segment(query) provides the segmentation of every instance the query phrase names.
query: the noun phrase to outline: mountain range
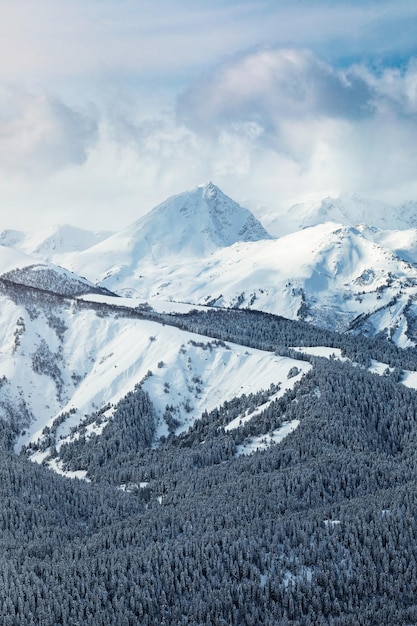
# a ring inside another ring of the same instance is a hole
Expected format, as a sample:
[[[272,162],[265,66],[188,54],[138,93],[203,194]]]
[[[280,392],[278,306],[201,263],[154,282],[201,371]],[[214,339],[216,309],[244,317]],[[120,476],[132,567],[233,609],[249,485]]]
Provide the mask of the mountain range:
[[[407,212],[351,198],[297,206],[275,220],[257,218],[209,182],[169,199],[119,233],[92,233],[64,225],[41,233],[6,231],[0,234],[0,532],[3,559],[0,574],[0,622],[6,624],[156,625],[329,624],[417,624],[415,593],[417,582],[417,494],[414,477],[417,470],[417,231],[411,202]]]
[[[25,434],[19,438],[18,448],[38,439],[43,429],[63,414],[72,411],[61,436],[94,409],[115,404],[151,371],[158,374],[145,382],[157,409],[160,436],[167,435],[167,427],[162,418],[167,402],[178,412],[178,428],[185,428],[206,408],[213,408],[242,389],[253,391],[284,377],[294,363],[276,363],[268,354],[256,357],[238,348],[224,351],[219,347],[203,359],[186,342],[201,344],[202,338],[185,337],[180,332],[134,316],[135,311],[188,312],[192,307],[250,309],[312,323],[324,329],[387,337],[403,348],[417,344],[417,228],[382,230],[371,224],[349,225],[358,217],[393,225],[412,222],[412,210],[397,217],[385,207],[383,217],[364,201],[323,200],[320,204],[294,207],[282,220],[299,224],[302,228],[276,238],[269,234],[256,217],[224,194],[211,182],[170,198],[119,233],[90,232],[65,225],[36,234],[8,230],[0,234],[0,278],[2,286],[2,346],[0,375],[6,378],[0,405],[4,417],[20,408]],[[37,309],[36,301],[47,302],[48,296],[56,302]],[[107,307],[108,315],[97,316],[97,307]],[[218,376],[219,362],[228,382]],[[258,372],[258,377],[249,376],[245,370]],[[320,223],[321,218],[341,219]]]
[[[248,308],[265,311],[294,319],[302,319],[323,327],[346,331],[354,328],[370,334],[385,333],[400,345],[410,345],[414,340],[415,301],[417,292],[415,265],[417,261],[417,229],[416,206],[411,202],[399,209],[353,196],[294,206],[275,220],[281,224],[282,236],[272,236],[252,214],[224,194],[211,182],[166,200],[149,213],[118,233],[90,233],[67,227],[39,235],[7,231],[0,234],[0,241],[35,256],[38,262],[48,263],[51,259],[96,286],[121,296],[151,303],[156,299],[193,305]]]

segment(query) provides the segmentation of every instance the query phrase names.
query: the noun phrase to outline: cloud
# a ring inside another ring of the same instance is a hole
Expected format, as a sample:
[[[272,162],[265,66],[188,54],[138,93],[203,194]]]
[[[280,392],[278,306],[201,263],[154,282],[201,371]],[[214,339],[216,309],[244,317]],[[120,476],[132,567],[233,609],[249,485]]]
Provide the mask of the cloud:
[[[169,195],[211,178],[232,196],[244,203],[248,198],[283,207],[308,195],[324,195],[348,191],[395,198],[417,196],[414,174],[416,163],[417,64],[403,61],[416,55],[417,6],[407,0],[354,1],[224,0],[203,3],[193,0],[143,2],[136,0],[75,0],[69,3],[64,0],[3,0],[0,36],[0,200],[11,218],[30,205],[49,221],[73,220],[92,227],[97,220],[109,229],[129,222]]]
[[[166,76],[208,63],[224,54],[231,54],[236,48],[245,47],[258,37],[264,20],[264,8],[253,2],[230,3],[221,1],[213,2],[208,6],[202,3],[186,0],[173,3],[168,0],[149,2],[133,0],[92,0],[87,3],[83,0],[75,0],[69,3],[64,0],[42,0],[35,4],[30,0],[2,0],[2,19],[0,28],[0,64],[0,79],[59,80],[85,76],[106,77],[121,74],[126,77],[157,74]],[[256,29],[251,24],[252,17],[258,13]]]
[[[389,110],[406,115],[412,116],[417,114],[417,57],[413,57],[404,68],[385,68],[377,72],[373,72],[366,68],[359,66],[355,68],[356,73],[362,77],[372,88],[377,95],[377,106],[381,109]]]
[[[414,59],[403,69],[395,68],[376,71],[357,65],[342,69],[330,66],[305,49],[275,48],[250,52],[233,58],[190,86],[178,99],[177,110],[178,119],[201,137],[210,138],[213,147],[212,158],[217,158],[218,169],[237,174],[239,167],[246,187],[248,178],[266,181],[260,169],[260,164],[271,174],[269,188],[282,197],[288,194],[290,184],[294,194],[314,192],[362,191],[376,195],[395,194],[395,190],[414,188],[414,173],[417,162],[417,148],[415,142],[417,127],[417,64]],[[276,166],[275,179],[271,168],[272,163]],[[286,173],[285,182],[280,174],[280,169]],[[279,190],[274,180],[281,180]]]
[[[69,106],[57,97],[53,97],[41,92],[32,93],[22,89],[3,87],[0,91],[0,167],[3,173],[25,175],[44,175],[72,165],[81,165],[86,161],[89,149],[97,139],[98,125],[93,115],[79,112]]]
[[[234,0],[214,0],[207,4],[194,0],[156,0],[149,2],[134,0],[73,0],[69,2],[63,0],[1,0],[0,46],[0,80],[52,81],[87,77],[132,76],[151,76],[157,74],[180,80],[186,73],[208,67],[228,55],[258,45],[282,45],[309,48],[332,62],[340,58],[387,54],[410,55],[416,48],[417,6],[408,0],[374,0],[330,2],[326,0],[292,2],[288,0]]]
[[[222,126],[235,122],[256,122],[267,132],[270,139],[272,133],[279,139],[282,121],[321,118],[355,119],[370,114],[373,90],[369,83],[359,74],[335,71],[332,67],[316,58],[310,51],[282,48],[256,51],[237,58],[223,65],[210,75],[193,84],[178,100],[178,118],[198,131],[217,132]]]

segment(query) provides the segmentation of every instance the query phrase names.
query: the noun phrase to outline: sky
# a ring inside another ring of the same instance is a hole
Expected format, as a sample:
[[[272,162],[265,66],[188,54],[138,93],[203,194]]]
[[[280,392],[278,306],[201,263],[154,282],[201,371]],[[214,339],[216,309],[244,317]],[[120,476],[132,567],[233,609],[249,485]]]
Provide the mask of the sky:
[[[210,180],[236,200],[260,215],[265,208],[280,212],[297,202],[350,192],[396,204],[417,199],[417,7],[415,0],[265,0],[249,1],[153,0],[0,0],[0,228],[30,229],[64,223],[95,230],[123,228],[168,197]]]

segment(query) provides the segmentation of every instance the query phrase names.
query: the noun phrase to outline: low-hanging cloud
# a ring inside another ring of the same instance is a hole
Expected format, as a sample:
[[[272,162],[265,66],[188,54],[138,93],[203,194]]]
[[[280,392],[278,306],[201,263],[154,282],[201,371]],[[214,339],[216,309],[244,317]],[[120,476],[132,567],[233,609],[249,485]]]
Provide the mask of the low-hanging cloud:
[[[44,93],[34,93],[26,90],[9,87],[3,87],[0,92],[0,168],[9,174],[42,175],[51,173],[73,165],[81,165],[86,161],[89,149],[97,139],[98,125],[93,115],[78,112],[66,104],[60,99]]]

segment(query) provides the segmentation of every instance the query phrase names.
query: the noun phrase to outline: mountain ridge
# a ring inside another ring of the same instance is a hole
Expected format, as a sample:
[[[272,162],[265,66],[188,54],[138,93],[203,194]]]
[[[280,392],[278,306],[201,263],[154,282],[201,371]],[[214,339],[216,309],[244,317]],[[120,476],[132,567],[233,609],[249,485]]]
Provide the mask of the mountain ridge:
[[[354,193],[344,193],[337,197],[328,196],[318,199],[296,203],[281,211],[262,210],[258,211],[261,221],[266,224],[269,231],[276,237],[291,233],[307,227],[318,225],[327,221],[337,222],[349,226],[356,227],[363,225],[376,228],[380,231],[405,230],[417,228],[417,202],[413,201],[404,202],[398,205],[394,205],[372,198],[366,198]]]
[[[28,231],[9,229],[0,232],[0,245],[14,248],[39,260],[49,262],[60,264],[67,254],[78,252],[91,247],[111,235],[111,231],[92,231],[66,224],[61,224],[37,231]]]
[[[119,295],[150,302],[154,300],[181,301],[192,305],[252,308],[296,319],[303,319],[325,327],[346,331],[363,323],[367,333],[390,333],[403,345],[407,345],[414,333],[414,304],[417,294],[417,229],[399,230],[382,230],[370,224],[349,224],[365,217],[366,211],[375,211],[377,205],[352,195],[336,200],[327,198],[312,206],[299,205],[292,216],[287,212],[288,225],[302,219],[302,228],[277,238],[272,237],[255,217],[209,182],[167,199],[147,214],[119,232],[80,252],[61,254],[62,264],[101,287],[108,288]],[[413,216],[414,204],[409,202],[408,210],[401,219],[407,224]],[[378,203],[385,208],[382,223],[389,213],[389,206]],[[341,222],[319,220],[339,216]],[[400,220],[393,216],[392,225]]]

